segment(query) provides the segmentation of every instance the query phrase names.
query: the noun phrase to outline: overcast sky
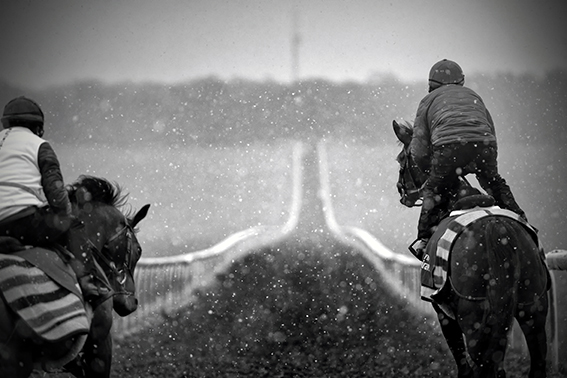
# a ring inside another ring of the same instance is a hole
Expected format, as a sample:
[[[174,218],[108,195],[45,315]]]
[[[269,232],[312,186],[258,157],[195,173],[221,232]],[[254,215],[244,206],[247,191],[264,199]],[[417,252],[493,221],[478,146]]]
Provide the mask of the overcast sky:
[[[213,75],[223,79],[244,78],[259,80],[268,79],[286,82],[292,78],[291,42],[294,28],[293,13],[296,8],[296,29],[302,38],[299,47],[299,78],[322,78],[338,81],[351,80],[362,81],[378,73],[393,74],[404,80],[425,80],[432,64],[445,57],[457,61],[466,73],[503,71],[541,73],[554,68],[567,68],[567,1],[561,0],[393,0],[389,1],[375,0],[153,0],[86,1],[72,0],[1,0],[0,5],[0,78],[12,84],[34,89],[81,79],[99,79],[106,82],[125,81],[161,81],[169,83]]]

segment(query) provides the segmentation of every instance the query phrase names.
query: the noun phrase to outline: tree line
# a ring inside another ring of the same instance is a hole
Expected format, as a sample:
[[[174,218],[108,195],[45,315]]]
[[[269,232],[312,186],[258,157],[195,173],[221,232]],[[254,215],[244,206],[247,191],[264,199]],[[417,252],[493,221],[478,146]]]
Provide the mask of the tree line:
[[[100,143],[123,146],[135,143],[156,143],[172,146],[245,144],[259,141],[272,142],[281,139],[308,139],[331,138],[356,143],[375,144],[392,143],[391,119],[404,119],[412,121],[419,101],[426,93],[427,82],[406,83],[388,75],[366,83],[345,82],[335,83],[323,80],[310,80],[288,84],[239,80],[223,81],[213,77],[172,85],[156,83],[128,83],[106,84],[96,81],[87,81],[36,91],[27,91],[0,83],[0,101],[4,104],[17,95],[27,95],[40,103],[46,115],[46,136],[55,143]],[[515,142],[565,144],[567,140],[567,72],[554,71],[542,76],[505,74],[467,76],[465,85],[477,91],[483,98],[495,121],[499,139]]]

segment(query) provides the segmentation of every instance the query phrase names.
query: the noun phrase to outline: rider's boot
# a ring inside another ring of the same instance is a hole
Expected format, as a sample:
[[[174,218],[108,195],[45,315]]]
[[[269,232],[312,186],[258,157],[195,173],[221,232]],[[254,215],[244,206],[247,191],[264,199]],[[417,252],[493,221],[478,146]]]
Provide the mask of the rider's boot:
[[[428,241],[428,239],[417,239],[413,244],[409,246],[409,249],[412,254],[421,261],[423,261]]]
[[[509,186],[506,182],[505,179],[498,175],[489,182],[490,187],[489,188],[495,200],[497,205],[505,209],[511,210],[519,215],[521,219],[528,223],[527,217],[524,211],[520,207],[516,201],[514,195],[513,195]]]

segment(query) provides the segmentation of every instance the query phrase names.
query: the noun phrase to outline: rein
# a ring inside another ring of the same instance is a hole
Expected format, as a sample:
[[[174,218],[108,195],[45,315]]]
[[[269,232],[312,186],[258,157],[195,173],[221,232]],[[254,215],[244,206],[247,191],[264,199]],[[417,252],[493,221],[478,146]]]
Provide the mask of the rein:
[[[410,155],[403,149],[405,159],[404,160],[403,169],[402,167],[403,180],[400,189],[402,196],[401,202],[408,207],[421,206],[423,202],[421,197],[421,193],[425,183],[419,187],[414,183],[416,182],[412,174],[410,163]]]

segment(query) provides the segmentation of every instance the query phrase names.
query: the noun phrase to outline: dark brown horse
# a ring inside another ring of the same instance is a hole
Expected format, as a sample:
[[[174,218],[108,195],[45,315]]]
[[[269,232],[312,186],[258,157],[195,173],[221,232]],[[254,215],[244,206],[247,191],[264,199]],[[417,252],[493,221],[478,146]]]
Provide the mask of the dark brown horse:
[[[505,377],[503,362],[507,346],[507,338],[514,319],[518,321],[527,342],[531,361],[529,377],[546,377],[546,363],[547,343],[545,325],[548,309],[547,290],[550,284],[543,257],[532,235],[520,222],[511,218],[491,215],[479,219],[469,225],[457,236],[452,245],[450,254],[447,284],[439,299],[453,311],[454,319],[446,315],[437,303],[432,304],[438,316],[443,334],[456,361],[459,377]],[[414,128],[408,124],[399,124],[394,120],[394,132],[404,146],[397,158],[400,168],[397,185],[402,204],[409,207],[414,206],[421,197],[421,189],[427,177],[415,164],[408,150]]]
[[[78,377],[95,377],[106,378],[110,376],[112,357],[112,340],[110,331],[112,326],[112,309],[122,316],[126,316],[136,310],[138,304],[135,292],[133,273],[141,254],[141,248],[134,231],[137,224],[146,216],[149,205],[145,205],[140,211],[130,217],[122,213],[118,208],[125,204],[126,196],[122,194],[120,188],[103,179],[83,175],[69,191],[74,213],[85,226],[73,232],[81,232],[90,245],[89,249],[103,272],[113,293],[112,300],[106,300],[94,309],[87,305],[87,314],[92,315],[88,335],[80,335],[52,343],[44,342],[12,311],[5,301],[4,292],[0,297],[0,377],[29,377],[34,369],[50,370],[63,368]],[[53,251],[53,259],[57,256]]]

